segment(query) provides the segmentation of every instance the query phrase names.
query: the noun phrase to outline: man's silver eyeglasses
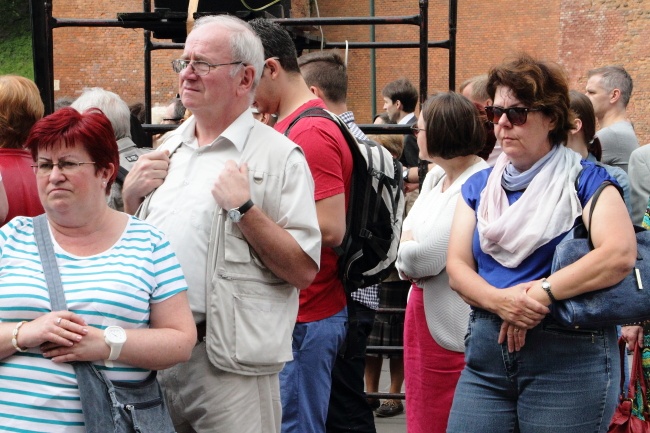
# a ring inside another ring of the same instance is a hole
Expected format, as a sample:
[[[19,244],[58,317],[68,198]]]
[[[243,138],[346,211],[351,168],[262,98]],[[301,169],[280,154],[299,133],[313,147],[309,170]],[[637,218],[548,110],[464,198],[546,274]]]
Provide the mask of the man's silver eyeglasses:
[[[199,76],[205,76],[210,72],[212,68],[216,68],[222,66],[242,64],[242,61],[237,61],[228,63],[216,64],[211,64],[207,62],[203,61],[192,60],[176,59],[171,62],[174,72],[179,73],[189,66],[191,66],[195,74]]]
[[[95,164],[95,162],[76,162],[63,160],[59,160],[57,163],[49,162],[40,162],[37,164],[31,166],[36,174],[41,175],[48,175],[53,171],[54,165],[58,167],[59,171],[65,173],[65,172],[70,173],[75,171],[83,165],[88,164]]]

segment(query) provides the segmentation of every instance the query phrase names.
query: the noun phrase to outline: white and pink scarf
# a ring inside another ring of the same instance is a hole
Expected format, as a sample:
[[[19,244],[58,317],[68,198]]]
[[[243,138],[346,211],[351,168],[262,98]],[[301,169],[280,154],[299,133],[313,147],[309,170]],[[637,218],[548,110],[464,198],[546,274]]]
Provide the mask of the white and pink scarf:
[[[512,167],[506,154],[500,154],[481,194],[477,214],[480,245],[483,252],[490,255],[504,267],[514,268],[535,251],[559,235],[571,229],[576,218],[582,214],[582,207],[576,192],[575,182],[581,170],[580,155],[562,145],[552,147],[548,155],[527,171],[517,175],[532,178],[519,199],[510,205],[501,181],[508,167],[512,171]]]

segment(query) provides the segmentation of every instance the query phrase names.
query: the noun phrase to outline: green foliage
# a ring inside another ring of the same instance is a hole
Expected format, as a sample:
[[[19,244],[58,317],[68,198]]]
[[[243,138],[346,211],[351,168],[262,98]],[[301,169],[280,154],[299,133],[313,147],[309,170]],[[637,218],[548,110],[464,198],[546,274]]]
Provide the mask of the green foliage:
[[[32,53],[32,41],[30,24],[29,5],[29,1],[25,0],[0,0],[0,74],[14,74],[24,76],[31,79],[34,79]]]
[[[14,37],[10,39],[0,41],[0,75],[11,74],[20,75],[34,80],[33,64],[32,59],[31,34]]]

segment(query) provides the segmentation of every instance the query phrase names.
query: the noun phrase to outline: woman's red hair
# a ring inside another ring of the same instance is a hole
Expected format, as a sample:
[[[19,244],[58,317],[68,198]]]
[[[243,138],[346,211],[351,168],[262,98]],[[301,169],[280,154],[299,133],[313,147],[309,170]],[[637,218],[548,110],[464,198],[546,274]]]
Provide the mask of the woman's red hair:
[[[106,195],[110,192],[111,186],[115,179],[119,168],[119,152],[113,129],[109,120],[99,109],[90,109],[81,113],[71,107],[65,107],[37,121],[32,128],[25,143],[25,148],[31,151],[33,160],[37,161],[39,149],[50,149],[62,144],[67,147],[83,146],[95,163],[95,172],[101,169],[109,168],[111,163],[114,169],[111,178],[107,180]]]

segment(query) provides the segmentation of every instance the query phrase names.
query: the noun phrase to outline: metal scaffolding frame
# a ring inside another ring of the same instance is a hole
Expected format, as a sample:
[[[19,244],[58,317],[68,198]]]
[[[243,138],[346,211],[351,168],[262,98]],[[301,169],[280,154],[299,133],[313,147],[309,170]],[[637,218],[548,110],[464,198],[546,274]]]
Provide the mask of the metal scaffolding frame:
[[[182,43],[164,43],[152,41],[150,33],[167,27],[171,24],[157,13],[151,12],[151,0],[143,0],[143,13],[135,14],[122,14],[128,19],[91,19],[57,18],[52,16],[52,0],[30,0],[30,4],[33,38],[33,52],[35,81],[41,93],[47,115],[53,111],[54,106],[53,29],[65,27],[110,27],[140,29],[144,30],[143,58],[144,68],[144,93],[146,124],[151,124],[151,52],[155,50],[184,48]],[[419,42],[337,42],[319,41],[315,39],[301,39],[303,48],[321,48],[328,49],[339,48],[360,49],[387,48],[419,48],[420,54],[419,75],[419,88],[420,98],[423,102],[428,92],[428,48],[448,49],[449,67],[449,90],[455,89],[456,56],[457,0],[449,0],[448,39],[437,41],[428,41],[428,18],[429,4],[428,0],[419,0],[419,11],[418,15],[374,17],[274,18],[273,20],[286,27],[292,33],[292,27],[312,25],[316,26],[355,25],[371,26],[380,25],[415,25],[419,27]],[[363,125],[368,133],[394,132],[406,133],[400,129]],[[129,15],[139,16],[141,19],[129,19]]]

